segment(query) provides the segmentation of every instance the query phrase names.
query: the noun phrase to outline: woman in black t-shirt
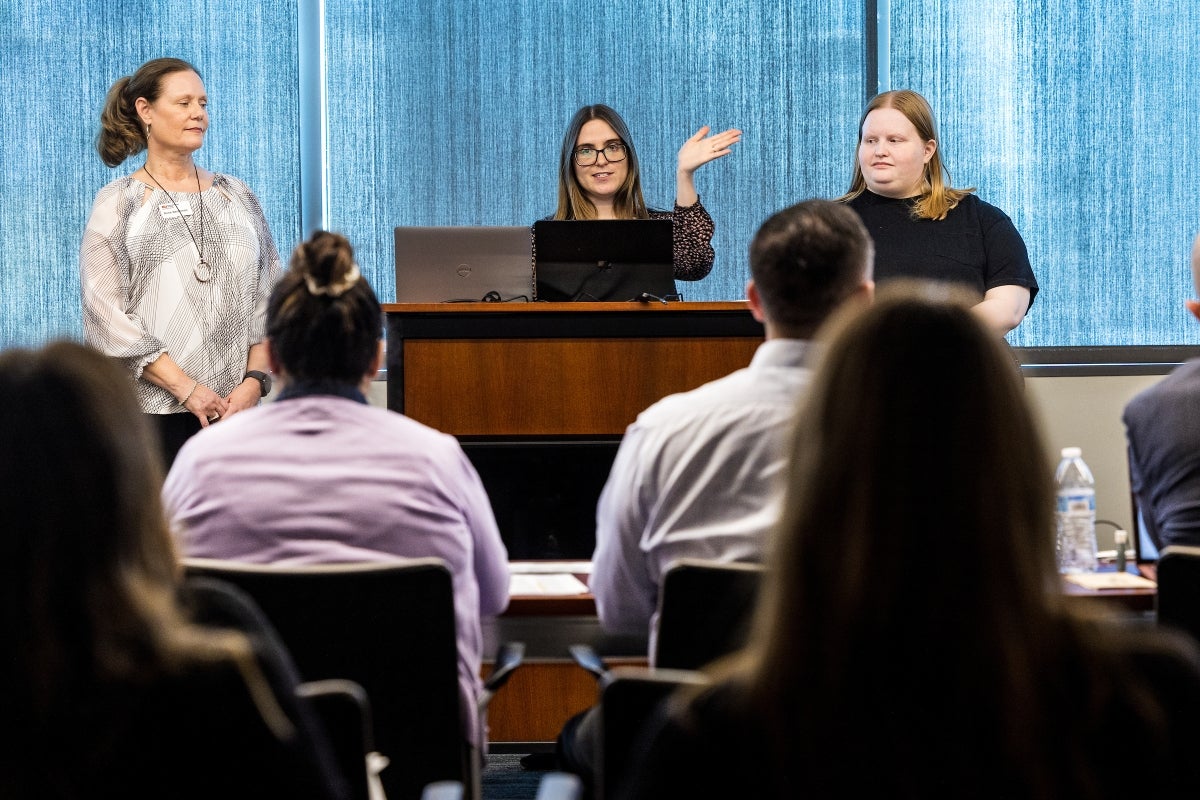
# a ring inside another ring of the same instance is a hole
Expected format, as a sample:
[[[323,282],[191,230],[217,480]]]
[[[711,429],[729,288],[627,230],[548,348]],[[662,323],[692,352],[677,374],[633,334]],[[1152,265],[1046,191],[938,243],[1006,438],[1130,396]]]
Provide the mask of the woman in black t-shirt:
[[[855,209],[873,237],[876,247],[875,278],[878,284],[899,276],[965,283],[983,298],[974,310],[989,326],[1005,334],[1020,324],[1038,291],[1024,242],[1005,212],[975,197],[973,188],[955,189],[948,186],[948,175],[940,157],[933,111],[923,96],[908,89],[881,93],[870,101],[858,125],[860,134],[850,190],[841,199]]]

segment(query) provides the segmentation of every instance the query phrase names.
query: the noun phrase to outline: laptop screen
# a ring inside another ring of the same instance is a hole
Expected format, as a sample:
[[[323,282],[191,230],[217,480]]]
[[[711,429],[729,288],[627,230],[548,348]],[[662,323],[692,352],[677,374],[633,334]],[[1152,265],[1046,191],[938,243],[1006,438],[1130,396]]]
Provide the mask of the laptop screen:
[[[532,247],[530,229],[524,226],[446,226],[424,227],[395,227],[395,258],[396,302],[420,303],[533,300]]]
[[[1156,562],[1159,557],[1159,552],[1148,532],[1136,495],[1133,494],[1132,507],[1134,531],[1131,537],[1135,550],[1137,563],[1143,563]]]
[[[674,281],[673,252],[673,224],[671,220],[540,220],[534,224],[535,253],[536,299],[542,301],[615,301],[680,299]]]

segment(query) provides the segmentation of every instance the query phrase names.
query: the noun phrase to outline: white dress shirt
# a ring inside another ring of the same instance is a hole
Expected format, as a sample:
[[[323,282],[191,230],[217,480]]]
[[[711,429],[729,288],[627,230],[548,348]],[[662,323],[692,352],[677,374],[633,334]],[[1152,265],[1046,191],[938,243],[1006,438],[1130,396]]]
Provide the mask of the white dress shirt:
[[[771,339],[759,346],[750,366],[685,393],[668,396],[642,412],[626,432],[599,501],[591,586],[602,626],[612,632],[641,633],[649,630],[653,655],[656,609],[661,578],[672,561],[687,557],[731,562],[761,560],[766,533],[778,516],[789,439],[798,399],[809,382],[810,372],[804,365],[813,345],[805,340]]]

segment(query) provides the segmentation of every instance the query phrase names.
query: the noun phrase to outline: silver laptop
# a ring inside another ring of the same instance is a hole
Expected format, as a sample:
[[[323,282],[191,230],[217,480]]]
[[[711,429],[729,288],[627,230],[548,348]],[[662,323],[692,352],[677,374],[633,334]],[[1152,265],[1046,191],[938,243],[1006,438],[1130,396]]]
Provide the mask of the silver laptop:
[[[433,302],[528,301],[533,299],[532,246],[530,228],[526,226],[448,226],[426,227],[395,227],[395,262],[396,302]]]

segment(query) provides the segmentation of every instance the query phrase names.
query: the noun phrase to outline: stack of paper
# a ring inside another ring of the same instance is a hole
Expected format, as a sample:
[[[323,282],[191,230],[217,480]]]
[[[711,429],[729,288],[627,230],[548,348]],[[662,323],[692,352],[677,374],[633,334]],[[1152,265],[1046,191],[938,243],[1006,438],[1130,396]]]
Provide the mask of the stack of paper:
[[[1083,573],[1064,576],[1069,581],[1090,590],[1102,590],[1140,588],[1152,589],[1156,586],[1155,582],[1140,576],[1125,572],[1098,572],[1094,573]]]
[[[510,581],[510,596],[574,596],[586,594],[588,590],[585,584],[571,574],[562,573],[558,574],[512,574]]]

